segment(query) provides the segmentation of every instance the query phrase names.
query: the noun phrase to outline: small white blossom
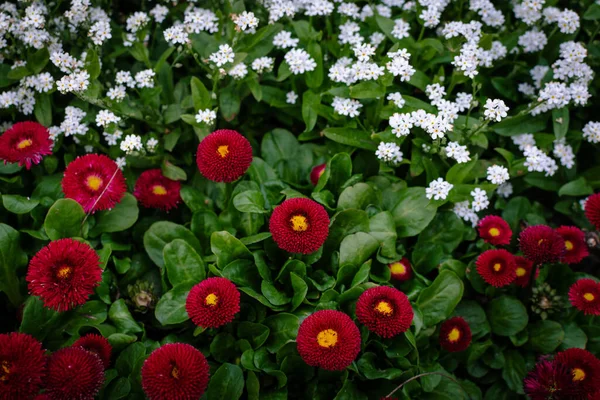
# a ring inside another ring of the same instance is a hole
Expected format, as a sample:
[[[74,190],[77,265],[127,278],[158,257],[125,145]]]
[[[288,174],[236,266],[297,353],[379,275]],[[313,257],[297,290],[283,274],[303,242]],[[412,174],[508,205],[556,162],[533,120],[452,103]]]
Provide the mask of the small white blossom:
[[[432,198],[435,200],[446,199],[450,191],[453,187],[453,185],[447,182],[442,178],[437,178],[437,180],[432,181],[426,189],[426,197],[431,200]]]
[[[291,91],[286,94],[286,102],[289,104],[295,104],[298,98],[298,95],[293,91]]]
[[[487,178],[491,183],[499,185],[504,183],[509,180],[510,177],[507,168],[502,166],[497,165],[493,165],[487,168]]]
[[[251,30],[255,29],[258,25],[259,21],[255,16],[253,12],[244,11],[239,15],[233,17],[233,20],[237,28],[243,32],[247,30]]]
[[[466,201],[460,202],[455,204],[453,210],[456,215],[466,221],[471,223],[472,227],[478,226],[479,218],[476,213],[472,209],[468,200],[464,200]]]
[[[591,143],[600,143],[600,122],[593,122],[591,121],[586,124],[582,130],[584,139]]]
[[[565,138],[554,141],[554,146],[553,153],[555,157],[559,159],[560,163],[568,169],[572,168],[575,163],[575,156],[572,147],[566,143]]]
[[[489,201],[487,195],[485,191],[479,188],[476,188],[470,193],[474,198],[471,204],[473,211],[477,212],[481,211],[485,209],[489,206]]]
[[[251,65],[252,69],[258,73],[268,72],[272,70],[273,68],[274,63],[275,59],[271,57],[261,57],[254,60]]]
[[[228,71],[228,75],[232,76],[233,78],[238,80],[243,78],[247,75],[248,71],[248,70],[247,66],[243,63],[238,63],[240,64],[237,64]]]
[[[126,136],[124,140],[120,143],[120,149],[128,154],[130,154],[135,151],[139,151],[142,150],[142,145],[141,136],[131,134]]]
[[[199,110],[195,117],[197,123],[200,123],[211,124],[216,120],[217,116],[215,111],[210,109],[207,109],[203,110]]]
[[[159,143],[157,139],[155,138],[151,138],[147,140],[146,144],[146,148],[150,153],[154,153]]]
[[[122,170],[123,170],[126,165],[126,158],[124,157],[117,157],[115,161],[118,167]]]
[[[122,101],[125,97],[126,93],[126,87],[122,85],[118,85],[113,87],[108,90],[107,95],[111,100],[114,100],[118,102]]]
[[[149,14],[154,18],[157,23],[162,23],[164,20],[169,11],[167,7],[163,5],[157,4],[150,10]]]
[[[313,71],[317,65],[315,61],[305,50],[301,49],[291,49],[284,57],[286,62],[289,66],[290,71],[295,75],[307,72]]]
[[[488,98],[486,101],[484,115],[486,119],[494,121],[499,122],[507,116],[509,109],[505,104],[503,100],[495,99],[493,100]]]
[[[234,57],[235,55],[232,48],[228,44],[224,44],[219,46],[219,50],[217,52],[210,54],[209,60],[215,63],[219,68],[227,63],[230,63],[234,61]]]
[[[395,93],[389,93],[386,100],[393,101],[396,107],[400,108],[404,107],[405,103],[405,101],[402,97],[401,93],[397,92],[393,92]]]
[[[471,160],[470,156],[470,152],[468,150],[466,145],[461,145],[456,142],[449,142],[445,149],[446,155],[451,158],[453,158],[459,163],[465,163]]]
[[[96,123],[98,127],[105,127],[112,123],[114,123],[119,124],[117,123],[121,121],[121,118],[117,116],[113,113],[110,111],[106,110],[102,110],[97,114],[96,119]]]
[[[155,72],[151,69],[147,69],[142,71],[141,71],[136,74],[135,77],[136,84],[138,88],[153,88],[154,86],[154,80]]]
[[[88,36],[92,38],[92,42],[96,45],[102,45],[104,42],[112,37],[111,32],[111,28],[109,22],[105,21],[98,21],[91,26],[89,31]]]
[[[511,183],[510,182],[506,182],[498,186],[498,187],[496,191],[498,195],[504,198],[507,198],[511,196],[513,192],[513,187]]]
[[[333,100],[332,105],[334,107],[334,111],[338,114],[351,117],[357,117],[360,113],[360,108],[362,108],[362,104],[358,100],[352,99],[341,98],[336,96]]]
[[[282,49],[290,48],[294,48],[299,44],[299,39],[293,38],[291,37],[291,33],[287,31],[282,31],[274,36],[273,43],[275,47]]]
[[[381,161],[396,164],[400,163],[403,159],[403,154],[398,145],[394,143],[388,143],[380,142],[377,150],[375,154]]]

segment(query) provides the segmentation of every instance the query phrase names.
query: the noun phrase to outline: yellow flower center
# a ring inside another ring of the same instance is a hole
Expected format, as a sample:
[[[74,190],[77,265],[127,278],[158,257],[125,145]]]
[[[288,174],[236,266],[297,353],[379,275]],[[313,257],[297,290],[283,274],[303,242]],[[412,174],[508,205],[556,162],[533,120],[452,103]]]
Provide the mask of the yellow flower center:
[[[4,381],[8,379],[8,375],[10,374],[10,362],[5,360],[3,360],[0,364],[0,381]]]
[[[99,177],[95,175],[91,175],[87,177],[86,182],[87,186],[94,191],[95,191],[99,190],[103,182],[102,178]]]
[[[522,267],[517,267],[516,272],[517,277],[520,277],[525,276],[526,272],[526,269]]]
[[[177,367],[178,366],[173,366],[171,373],[171,376],[176,379],[179,379],[179,371]]]
[[[502,265],[499,263],[495,263],[493,266],[494,271],[498,272],[502,269]]]
[[[497,228],[491,228],[490,230],[489,228],[489,233],[492,237],[496,237],[500,235],[500,230]]]
[[[449,341],[453,343],[458,341],[460,339],[461,335],[460,331],[459,329],[455,327],[448,333],[447,337]]]
[[[540,239],[538,242],[538,245],[541,245],[544,241],[544,239]]]
[[[205,299],[206,306],[207,305],[212,306],[216,306],[218,302],[218,298],[214,293],[210,293]]]
[[[573,368],[572,372],[573,376],[573,381],[581,381],[585,379],[586,378],[586,374],[585,373],[582,369],[578,368]]]
[[[167,193],[167,191],[165,187],[161,185],[154,185],[152,189],[153,194],[158,195],[166,195]]]
[[[566,242],[565,240],[565,247],[567,251],[571,251],[574,247],[573,243],[572,242],[567,240]]]
[[[585,293],[583,296],[585,300],[589,301],[590,302],[594,300],[595,300],[595,298],[594,294],[590,293]]]
[[[295,215],[290,218],[290,221],[292,225],[292,229],[297,232],[303,232],[307,230],[308,228],[308,223],[307,218],[301,215]]]
[[[392,274],[397,275],[404,275],[406,272],[406,267],[399,261],[398,261],[391,264],[390,265],[390,270]]]
[[[335,330],[331,329],[327,329],[318,333],[317,337],[317,341],[318,343],[321,347],[330,348],[336,345],[336,344],[338,340],[338,334]]]
[[[21,140],[17,145],[17,149],[22,150],[32,145],[33,143],[34,142],[30,139],[23,139],[25,140]]]
[[[386,315],[384,316],[389,316],[393,314],[393,309],[389,302],[384,301],[380,301],[375,307],[375,310],[381,314]]]
[[[63,266],[59,268],[56,273],[56,277],[60,279],[67,279],[71,276],[73,269],[72,267],[68,266]]]
[[[229,152],[228,145],[222,145],[218,147],[217,151],[219,155],[223,158],[225,158],[228,154]]]

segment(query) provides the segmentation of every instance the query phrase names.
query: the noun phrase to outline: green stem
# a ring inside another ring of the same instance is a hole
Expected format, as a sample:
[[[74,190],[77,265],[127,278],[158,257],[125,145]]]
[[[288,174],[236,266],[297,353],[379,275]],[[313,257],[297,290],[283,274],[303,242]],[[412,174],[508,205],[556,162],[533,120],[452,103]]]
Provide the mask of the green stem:
[[[425,26],[423,24],[421,28],[421,29],[417,42],[420,42],[422,39],[424,35],[425,30]]]
[[[588,41],[588,45],[589,47],[592,43],[595,37],[600,30],[600,24],[597,24],[597,26],[590,38],[589,43]]]
[[[396,391],[400,390],[403,386],[412,381],[425,376],[434,375],[439,375],[448,379],[452,381],[458,385],[463,392],[464,392],[468,399],[471,399],[470,395],[469,395],[458,381],[449,375],[438,372],[426,372],[428,373],[424,373],[413,376],[415,377],[410,378],[402,383],[386,396],[388,398],[392,396]]]

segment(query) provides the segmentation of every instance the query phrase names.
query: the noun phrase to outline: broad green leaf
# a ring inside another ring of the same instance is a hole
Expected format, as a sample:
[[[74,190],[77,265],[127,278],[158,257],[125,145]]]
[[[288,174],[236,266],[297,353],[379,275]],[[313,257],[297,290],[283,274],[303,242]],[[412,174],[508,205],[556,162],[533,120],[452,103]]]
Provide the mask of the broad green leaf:
[[[423,315],[424,323],[425,326],[432,326],[448,318],[452,313],[462,298],[464,287],[462,280],[453,272],[446,270],[442,270],[431,285],[427,288],[423,289],[418,297],[417,304]]]
[[[121,201],[115,205],[112,209],[101,211],[94,214],[96,223],[90,231],[90,236],[94,237],[102,233],[119,232],[129,229],[137,221],[139,212],[136,198],[131,193],[126,193]]]
[[[155,223],[145,232],[143,240],[144,246],[147,253],[151,260],[157,265],[162,268],[164,268],[163,249],[167,244],[176,239],[181,239],[185,241],[200,254],[201,254],[200,244],[197,238],[187,228],[169,221],[160,221]]]
[[[431,203],[425,196],[425,188],[419,187],[410,187],[412,188],[402,189],[397,192],[396,203],[390,210],[393,215],[399,237],[404,237],[415,236],[424,230],[434,218],[438,207]]]
[[[581,176],[575,180],[565,184],[558,190],[558,196],[564,196],[566,195],[571,196],[584,196],[588,195],[593,194],[594,190],[593,189],[583,176]]]
[[[207,400],[238,400],[242,395],[244,387],[244,379],[242,370],[239,366],[227,363],[223,363],[217,370],[213,376],[211,376],[206,394]]]
[[[115,326],[119,333],[137,333],[142,332],[142,328],[138,324],[133,317],[123,299],[117,299],[111,306],[108,313],[108,317]]]
[[[540,320],[528,326],[529,336],[529,343],[535,351],[541,354],[547,354],[553,352],[562,342],[565,337],[565,333],[562,327],[558,322],[547,320]]]
[[[169,281],[173,287],[183,284],[195,284],[205,279],[206,275],[204,262],[192,246],[182,239],[176,239],[164,246],[163,253],[163,257]]]
[[[363,264],[375,251],[379,246],[379,242],[372,236],[367,233],[362,232],[358,232],[347,236],[342,240],[340,247],[340,266],[349,263],[358,266]]]
[[[368,132],[351,128],[327,128],[322,131],[322,134],[331,140],[339,143],[373,151],[377,149],[376,142],[372,141]]]
[[[44,223],[44,228],[48,236],[52,240],[57,240],[62,238],[79,237],[83,237],[83,222],[86,215],[81,205],[74,200],[70,199],[59,199],[52,205],[47,214]]]
[[[252,260],[253,256],[243,243],[228,232],[224,231],[212,233],[210,241],[211,245],[211,249],[217,258],[217,265],[221,268],[223,268],[236,259],[242,258]]]
[[[527,311],[523,303],[514,297],[506,296],[502,296],[494,299],[488,304],[487,311],[488,319],[493,333],[502,336],[507,336],[514,335],[524,329],[527,325],[529,319]]]
[[[556,140],[559,140],[565,137],[569,129],[569,118],[570,120],[569,109],[566,107],[558,109],[553,109],[552,114],[553,128]]]
[[[206,88],[202,82],[196,77],[192,77],[190,83],[192,96],[194,107],[197,111],[206,109],[211,107],[211,97],[210,93]]]
[[[233,200],[234,207],[240,212],[259,213],[266,213],[267,211],[264,207],[264,198],[261,192],[256,190],[247,190],[236,195]]]
[[[39,200],[35,199],[32,199],[17,195],[11,195],[3,194],[2,197],[2,202],[4,207],[9,211],[15,214],[27,214],[32,210],[39,204]]]
[[[519,351],[511,349],[504,353],[505,359],[505,365],[502,372],[502,377],[510,389],[518,393],[523,394],[523,380],[527,372],[527,368],[523,357]]]
[[[286,313],[279,313],[266,318],[263,322],[270,330],[270,334],[265,346],[269,352],[274,353],[276,352],[287,343],[296,339],[299,326],[299,320],[297,316]]]
[[[509,117],[498,123],[492,125],[492,130],[498,134],[504,136],[512,136],[527,133],[534,133],[542,131],[546,128],[547,118],[543,113],[537,116],[526,115],[511,117]]]
[[[155,311],[155,315],[158,321],[163,325],[168,325],[182,323],[189,319],[185,306],[187,297],[190,290],[191,285],[186,283],[182,285],[175,287],[163,295],[157,303]]]

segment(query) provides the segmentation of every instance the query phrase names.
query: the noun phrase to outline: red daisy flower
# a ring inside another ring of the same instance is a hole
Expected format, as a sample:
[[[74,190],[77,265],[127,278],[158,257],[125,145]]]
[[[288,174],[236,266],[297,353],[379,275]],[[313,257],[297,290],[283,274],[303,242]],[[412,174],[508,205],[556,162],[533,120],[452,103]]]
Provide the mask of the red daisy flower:
[[[50,358],[48,364],[48,372],[46,382],[46,392],[52,400],[69,400],[73,399],[84,400],[92,400],[103,386],[104,380],[104,368],[101,360],[97,355],[80,347],[67,347],[56,351]]]
[[[52,400],[49,395],[48,395],[44,393],[43,394],[39,394],[33,399],[36,400]]]
[[[124,195],[127,189],[122,171],[119,168],[116,163],[107,156],[95,154],[89,154],[77,158],[67,165],[62,182],[62,188],[66,198],[71,198],[81,204],[86,213],[93,213],[100,210],[110,209],[120,202]]]
[[[388,264],[391,274],[391,279],[396,281],[403,282],[408,280],[412,278],[413,274],[411,265],[409,260],[405,257],[398,261]]]
[[[385,338],[390,338],[395,336],[408,330],[412,322],[414,316],[412,307],[408,298],[405,294],[394,288],[386,286],[380,286],[366,289],[358,299],[356,306],[356,314],[358,321],[366,326],[371,331]]]
[[[46,368],[46,358],[45,353],[40,342],[28,334],[14,332],[6,334],[0,334],[0,399],[29,399],[38,393],[43,382]]]
[[[461,317],[454,317],[447,320],[441,325],[439,339],[441,347],[449,352],[458,352],[466,350],[470,344],[472,337],[471,330],[467,322]]]
[[[503,245],[509,245],[512,237],[512,231],[506,221],[499,216],[489,215],[479,221],[478,228],[479,234],[484,240],[486,242],[496,246]]]
[[[222,326],[231,322],[240,310],[240,293],[234,284],[226,278],[218,277],[212,277],[204,280],[193,287],[188,295],[186,302],[186,311],[194,323],[199,326],[206,328],[216,328]]]
[[[293,198],[285,201],[276,207],[273,212],[269,222],[269,228],[274,240],[280,248],[289,252],[294,253],[310,254],[318,250],[323,244],[327,238],[329,230],[329,217],[324,207],[312,200],[305,198]]]
[[[568,400],[585,399],[572,381],[572,376],[569,370],[566,366],[546,359],[541,359],[535,366],[533,370],[529,372],[524,380],[524,390],[531,400],[546,400],[550,399],[557,400]]]
[[[178,182],[165,177],[162,173],[160,169],[151,169],[143,172],[139,177],[135,185],[134,191],[134,195],[144,207],[161,209],[167,211],[177,206],[181,200],[180,193],[181,184]]]
[[[360,350],[361,339],[359,329],[349,316],[339,311],[333,310],[321,310],[310,315],[300,325],[297,337],[297,346],[300,356],[308,365],[334,371],[342,371],[354,361]]]
[[[556,354],[554,361],[556,364],[566,366],[571,375],[571,379],[576,388],[588,395],[598,391],[600,387],[600,361],[593,354],[586,350],[577,348],[571,348]]]
[[[572,226],[562,226],[556,229],[556,231],[563,239],[565,244],[565,251],[562,257],[561,261],[568,264],[576,264],[589,255],[587,245],[585,241],[585,234],[579,228]]]
[[[39,123],[31,121],[16,123],[9,129],[0,136],[0,159],[4,160],[5,165],[7,162],[14,163],[18,162],[20,166],[26,165],[27,170],[31,168],[32,164],[39,164],[44,155],[52,154],[53,141],[50,139],[48,129]]]
[[[94,288],[100,284],[102,272],[98,255],[88,244],[68,238],[51,242],[37,253],[31,260],[26,278],[30,293],[41,298],[46,306],[60,312],[68,310],[74,307],[85,303],[89,295],[94,294]]]
[[[233,130],[222,129],[214,132],[203,139],[200,143],[197,150],[197,163],[200,173],[208,179],[217,182],[232,182],[240,178],[247,170],[252,162],[252,148],[248,140],[239,133]]]
[[[572,305],[587,315],[600,315],[600,283],[592,279],[584,278],[576,281],[569,289],[569,298]]]
[[[477,271],[484,281],[495,287],[500,287],[508,285],[516,279],[516,266],[514,256],[504,249],[495,249],[493,250],[487,250],[479,256],[476,262]]]
[[[310,180],[311,182],[315,187],[318,183],[319,179],[324,172],[326,167],[326,163],[323,163],[312,168],[310,175]]]
[[[141,372],[143,390],[150,400],[198,400],[206,390],[209,380],[209,366],[206,359],[202,353],[191,345],[182,343],[170,343],[162,346],[151,353],[144,363]]]
[[[520,242],[520,247],[525,257],[532,261],[536,265],[547,263],[557,262],[563,255],[565,251],[565,244],[563,238],[555,230],[548,226],[544,225],[537,225],[528,227],[522,231],[519,238]]]
[[[594,225],[595,225],[596,229],[600,229],[600,193],[597,193],[590,196],[587,200],[585,204],[585,214],[588,220]]]
[[[100,358],[103,363],[105,369],[109,368],[112,349],[110,344],[107,339],[100,335],[96,334],[87,334],[76,341],[73,345],[75,347],[81,347],[88,351],[95,353]]]
[[[516,265],[516,278],[514,282],[517,285],[521,287],[528,287],[530,279],[533,268],[533,262],[523,257],[519,256],[514,256],[514,260]],[[539,275],[539,268],[536,271],[536,280]]]

